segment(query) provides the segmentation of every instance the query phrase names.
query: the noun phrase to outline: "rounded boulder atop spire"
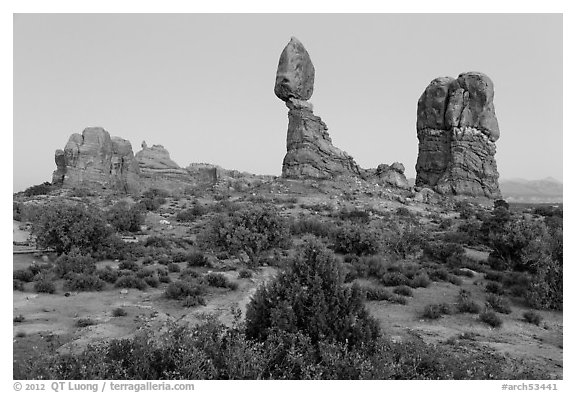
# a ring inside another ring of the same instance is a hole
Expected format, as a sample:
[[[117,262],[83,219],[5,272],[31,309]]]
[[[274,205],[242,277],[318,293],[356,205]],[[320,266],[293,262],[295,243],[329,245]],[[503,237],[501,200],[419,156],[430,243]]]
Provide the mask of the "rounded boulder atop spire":
[[[286,102],[291,98],[295,98],[301,100],[306,100],[310,99],[313,93],[315,70],[308,53],[301,42],[293,36],[282,52],[279,60],[274,91],[277,97]]]

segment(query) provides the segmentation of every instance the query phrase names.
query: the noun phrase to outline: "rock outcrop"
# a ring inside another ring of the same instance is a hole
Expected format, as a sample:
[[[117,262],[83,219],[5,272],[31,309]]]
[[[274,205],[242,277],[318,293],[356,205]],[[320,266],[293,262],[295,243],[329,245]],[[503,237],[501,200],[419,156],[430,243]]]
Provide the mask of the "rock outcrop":
[[[111,188],[127,191],[132,191],[138,187],[139,168],[135,160],[130,142],[121,138],[111,136],[107,131],[100,127],[88,127],[80,134],[76,133],[71,135],[68,142],[63,150],[57,150],[55,154],[55,160],[57,167],[53,174],[53,183],[71,187],[81,186]]]
[[[305,178],[330,179],[345,175],[360,176],[360,169],[352,157],[334,146],[328,133],[326,124],[319,117],[314,115],[312,104],[306,101],[312,97],[315,72],[310,56],[300,41],[293,37],[284,49],[280,57],[274,91],[278,98],[284,101],[289,110],[289,121],[287,137],[287,153],[283,161],[282,176],[286,178],[300,179]]]
[[[481,196],[491,198],[500,198],[497,168],[495,158],[496,148],[495,143],[500,134],[493,103],[494,91],[492,82],[486,75],[476,72],[462,73],[458,78],[442,77],[432,80],[418,101],[417,120],[417,128],[419,143],[419,150],[416,168],[416,187],[429,187],[442,194],[455,195]]]

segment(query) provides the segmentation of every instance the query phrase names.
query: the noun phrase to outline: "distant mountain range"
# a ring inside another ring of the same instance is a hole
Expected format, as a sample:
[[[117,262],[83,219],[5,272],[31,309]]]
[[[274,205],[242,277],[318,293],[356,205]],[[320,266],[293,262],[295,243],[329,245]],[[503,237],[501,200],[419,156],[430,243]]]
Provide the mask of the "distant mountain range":
[[[546,178],[537,180],[530,180],[518,178],[508,179],[500,179],[499,184],[503,199],[509,202],[526,203],[563,203],[563,183],[560,181],[551,177]],[[408,181],[410,185],[414,185],[415,179],[411,178]]]
[[[551,177],[544,178],[546,179],[532,180],[520,179],[516,178],[512,179],[503,179],[499,182],[502,195],[508,202],[552,203],[562,203],[563,199],[563,183]]]

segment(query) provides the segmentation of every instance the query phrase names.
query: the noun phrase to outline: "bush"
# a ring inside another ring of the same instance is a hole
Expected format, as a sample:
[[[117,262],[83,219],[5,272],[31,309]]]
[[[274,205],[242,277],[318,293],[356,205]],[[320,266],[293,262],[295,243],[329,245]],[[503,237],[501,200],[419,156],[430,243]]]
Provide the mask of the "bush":
[[[430,304],[425,307],[421,317],[428,319],[437,319],[444,315],[450,315],[454,313],[454,309],[453,306],[445,303],[440,304]]]
[[[483,322],[484,322],[493,327],[496,328],[501,326],[503,322],[501,318],[495,313],[492,311],[485,311],[481,313],[480,312],[479,319]]]
[[[410,287],[415,288],[427,288],[431,283],[431,281],[429,277],[426,273],[418,273],[412,278],[408,284]]]
[[[450,273],[444,268],[443,267],[441,268],[437,268],[429,271],[429,276],[431,280],[436,281],[448,281],[450,277]]]
[[[457,300],[457,310],[462,313],[469,313],[478,314],[481,310],[481,306],[479,305],[471,299],[471,293],[466,290],[460,290]]]
[[[510,303],[507,299],[501,296],[492,293],[487,296],[486,301],[487,305],[491,308],[497,312],[506,314],[510,314],[512,312],[511,308]]]
[[[421,248],[425,238],[424,234],[418,226],[410,223],[402,225],[395,224],[391,230],[387,231],[383,238],[383,241],[387,249],[395,255],[403,259],[418,252]]]
[[[13,290],[22,291],[24,291],[24,282],[23,282],[19,280],[13,280]]]
[[[120,317],[125,316],[128,314],[126,310],[122,308],[115,308],[112,312],[112,316],[115,317]]]
[[[200,306],[200,305],[204,306],[206,305],[206,301],[203,296],[195,295],[193,296],[188,296],[182,301],[182,305],[189,308],[192,307]]]
[[[73,249],[70,253],[61,255],[55,260],[55,268],[54,270],[58,277],[64,277],[66,274],[71,273],[85,274],[89,275],[94,273],[96,269],[95,260],[90,256],[81,254],[77,249]]]
[[[405,275],[399,272],[390,272],[383,275],[380,280],[381,284],[388,287],[393,286],[407,285],[411,282],[410,281]]]
[[[505,292],[501,284],[498,284],[500,283],[489,281],[486,285],[486,291],[497,295],[501,295],[505,293]]]
[[[115,288],[133,288],[143,290],[147,288],[146,282],[142,279],[133,274],[130,274],[119,277],[115,284]]]
[[[189,267],[197,267],[208,266],[209,264],[208,258],[201,252],[192,252],[187,255],[186,260]]]
[[[28,269],[22,269],[14,270],[13,273],[13,279],[25,282],[32,282],[35,275],[31,270],[27,268]]]
[[[26,189],[23,193],[25,196],[30,197],[40,195],[46,195],[48,194],[56,188],[55,186],[48,182],[44,182],[44,183],[36,185],[34,185]]]
[[[21,314],[18,315],[13,318],[13,322],[16,323],[20,323],[24,321],[25,319],[25,317]]]
[[[76,326],[81,328],[94,325],[96,324],[96,321],[95,321],[90,318],[81,318],[76,321]]]
[[[203,206],[196,203],[193,207],[180,211],[176,216],[176,220],[180,222],[191,222],[204,215],[207,213],[207,209]]]
[[[203,277],[210,286],[222,288],[228,288],[234,290],[238,288],[238,284],[230,281],[227,277],[220,273],[209,273]]]
[[[170,277],[166,275],[167,276],[159,276],[159,281],[162,283],[169,283],[171,282],[171,278]]]
[[[193,269],[188,267],[182,271],[179,277],[181,278],[179,279],[188,280],[198,278],[200,277],[200,273]]]
[[[388,301],[392,299],[392,293],[390,293],[387,289],[370,286],[366,287],[362,287],[365,293],[366,299],[372,301],[380,301],[384,300]]]
[[[274,207],[257,205],[238,210],[229,215],[219,214],[201,235],[205,243],[234,253],[245,252],[253,263],[258,263],[263,253],[274,248],[281,248],[286,246],[290,243],[289,228]]]
[[[105,287],[105,282],[96,275],[92,275],[80,274],[72,273],[67,276],[67,279],[65,284],[65,288],[70,291],[100,291]]]
[[[170,243],[169,242],[166,238],[159,236],[149,236],[146,240],[144,244],[145,247],[150,247],[161,248],[165,249],[170,247]]]
[[[82,205],[68,205],[64,203],[54,203],[45,206],[40,215],[39,219],[33,223],[32,232],[36,237],[37,246],[44,248],[53,248],[58,254],[69,253],[73,248],[77,248],[80,254],[88,255],[103,251],[109,243],[112,232],[102,217],[101,212],[94,208],[89,208]]]
[[[433,241],[426,243],[424,247],[423,246],[424,255],[430,258],[441,262],[445,262],[450,259],[456,261],[464,256],[465,252],[464,248],[460,244],[454,243],[449,243],[442,241]]]
[[[114,284],[117,281],[118,277],[118,272],[112,269],[108,266],[107,266],[103,269],[98,269],[94,272],[100,279],[108,283]]]
[[[157,288],[158,287],[160,282],[158,278],[155,276],[148,276],[144,278],[144,282],[149,286],[153,288]]]
[[[53,294],[56,290],[55,285],[53,282],[45,279],[37,281],[36,281],[34,285],[34,289],[36,292]]]
[[[252,278],[253,274],[253,273],[251,270],[247,269],[241,269],[238,274],[238,277],[241,278]]]
[[[180,266],[176,263],[171,263],[167,265],[167,267],[169,272],[180,272],[181,270]]]
[[[357,224],[347,223],[336,229],[333,234],[334,251],[345,254],[368,255],[374,255],[379,251],[380,245],[380,239],[377,233],[363,226]]]
[[[411,288],[405,285],[402,285],[397,287],[392,291],[396,294],[403,296],[412,297],[413,295],[413,293]]]
[[[136,232],[140,231],[140,227],[144,224],[146,211],[141,204],[135,204],[131,206],[125,202],[119,202],[110,208],[106,214],[107,221],[117,230],[121,232]]]
[[[364,293],[356,284],[351,287],[344,286],[343,267],[323,245],[314,239],[306,239],[298,254],[290,264],[286,271],[281,272],[276,278],[258,289],[247,307],[246,318],[246,336],[264,341],[275,331],[282,332],[299,332],[315,343],[322,339],[354,346],[372,342],[379,336],[378,323],[368,313],[363,303]]]
[[[329,237],[332,232],[332,225],[319,219],[315,217],[307,217],[292,221],[290,224],[290,232],[294,235],[300,235],[309,234],[314,235],[318,237]]]
[[[529,323],[539,326],[542,320],[542,316],[534,311],[530,310],[523,313],[523,316],[525,320]]]
[[[141,269],[140,268],[139,266],[135,261],[131,260],[124,260],[119,263],[118,268],[121,270],[130,270],[136,272]]]
[[[202,296],[205,292],[205,288],[201,285],[193,283],[189,281],[184,281],[180,280],[180,281],[173,282],[168,285],[165,291],[165,296],[170,299],[179,300],[184,299],[188,297],[197,297]]]

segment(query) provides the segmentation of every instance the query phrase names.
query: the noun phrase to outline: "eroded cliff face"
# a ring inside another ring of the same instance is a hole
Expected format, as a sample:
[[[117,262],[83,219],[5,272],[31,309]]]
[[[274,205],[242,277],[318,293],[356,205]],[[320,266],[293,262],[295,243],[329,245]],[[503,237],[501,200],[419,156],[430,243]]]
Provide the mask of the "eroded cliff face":
[[[419,142],[418,157],[416,168],[416,186],[429,187],[442,194],[476,196],[495,198],[500,197],[497,168],[495,158],[496,148],[495,143],[500,134],[493,103],[494,91],[492,82],[486,75],[477,72],[463,73],[456,79],[448,77],[437,78],[430,83],[418,101],[417,120],[417,130]]]
[[[53,183],[69,187],[84,186],[90,187],[113,188],[129,192],[138,188],[139,167],[135,161],[130,142],[121,138],[111,136],[107,131],[100,127],[88,127],[80,134],[75,133],[71,135],[68,142],[63,150],[57,150],[55,154],[56,170],[53,174]]]

